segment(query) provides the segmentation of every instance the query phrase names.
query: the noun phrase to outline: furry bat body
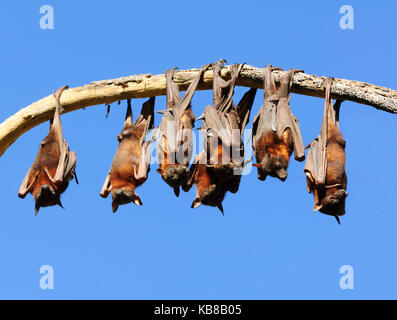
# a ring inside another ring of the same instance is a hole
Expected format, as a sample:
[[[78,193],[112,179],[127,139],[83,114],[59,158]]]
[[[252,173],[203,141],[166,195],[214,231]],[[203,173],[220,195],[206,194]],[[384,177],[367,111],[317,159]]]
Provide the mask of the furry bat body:
[[[289,104],[289,93],[292,82],[292,76],[295,71],[291,69],[282,77],[279,89],[276,87],[272,72],[273,67],[266,67],[264,71],[264,104],[255,118],[253,124],[253,147],[255,156],[257,163],[253,165],[258,168],[258,179],[264,181],[268,175],[278,178],[283,181],[287,178],[287,170],[290,157],[294,151],[296,161],[303,161],[305,157],[304,149],[298,120],[291,112]]]
[[[222,202],[227,191],[234,193],[238,192],[242,172],[244,165],[244,148],[242,140],[243,133],[245,126],[248,122],[249,116],[256,93],[256,89],[251,89],[245,94],[236,108],[232,100],[235,84],[243,65],[233,65],[231,69],[231,79],[228,81],[223,80],[220,75],[223,59],[215,63],[214,70],[213,90],[214,92],[214,107],[207,106],[203,114],[199,119],[203,119],[202,130],[206,131],[205,142],[205,151],[197,157],[191,168],[191,174],[190,185],[193,181],[197,186],[197,192],[196,197],[191,206],[195,208],[202,204],[213,206],[217,206],[223,214]]]
[[[346,188],[347,186],[347,176],[345,170],[345,149],[346,143],[339,128],[339,112],[341,101],[337,101],[333,107],[330,94],[332,78],[325,79],[325,87],[326,93],[323,119],[320,136],[311,142],[307,160],[304,171],[307,177],[307,186],[309,194],[313,192],[315,200],[314,211],[319,211],[325,214],[334,216],[340,224],[339,216],[345,215],[345,200],[347,196]]]
[[[165,182],[174,189],[174,193],[178,198],[181,186],[184,191],[188,191],[188,168],[191,158],[193,149],[192,130],[194,127],[195,117],[191,108],[191,101],[198,84],[204,72],[208,69],[209,65],[203,65],[187,90],[183,98],[181,100],[178,86],[173,80],[175,68],[170,71],[167,70],[165,74],[167,83],[167,108],[164,113],[160,126],[160,138],[157,151],[159,162],[159,167],[158,171]]]
[[[111,193],[112,195],[112,205],[113,213],[117,211],[119,205],[123,205],[132,202],[137,205],[142,205],[142,201],[136,193],[135,189],[143,184],[147,179],[150,168],[150,145],[152,141],[146,141],[146,137],[148,130],[154,128],[154,106],[155,98],[153,97],[143,104],[141,112],[134,124],[133,122],[131,104],[131,100],[128,100],[127,112],[123,129],[121,133],[117,136],[119,145],[113,160],[111,168],[106,179],[100,195],[105,198]]]
[[[56,205],[63,207],[61,203],[60,196],[67,188],[70,180],[75,177],[76,157],[76,153],[69,150],[69,146],[63,137],[63,131],[60,116],[62,107],[60,101],[62,93],[69,86],[65,86],[58,89],[54,94],[56,105],[55,113],[48,134],[41,144],[35,160],[24,179],[18,193],[19,198],[24,198],[29,192],[33,195],[35,202],[35,212],[36,216],[41,207],[46,207]]]

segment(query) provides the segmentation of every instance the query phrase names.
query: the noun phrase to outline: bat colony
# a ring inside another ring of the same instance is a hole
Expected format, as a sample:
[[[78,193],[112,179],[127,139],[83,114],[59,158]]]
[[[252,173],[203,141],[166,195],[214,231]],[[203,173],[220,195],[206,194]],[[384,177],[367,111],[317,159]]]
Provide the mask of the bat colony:
[[[111,193],[113,213],[120,206],[131,202],[140,206],[142,202],[135,190],[147,180],[150,168],[151,144],[157,139],[157,156],[160,164],[157,171],[178,197],[181,189],[187,192],[196,184],[196,196],[190,207],[195,208],[201,205],[217,207],[223,213],[222,203],[227,192],[234,193],[238,191],[243,169],[246,164],[244,154],[243,133],[248,122],[257,90],[251,87],[236,106],[233,101],[234,88],[243,65],[239,64],[232,65],[230,79],[226,82],[220,75],[224,60],[202,66],[181,99],[178,85],[174,81],[175,68],[165,72],[167,93],[165,110],[157,112],[163,115],[159,128],[154,129],[154,96],[145,102],[137,119],[133,123],[131,100],[127,100],[127,111],[122,131],[117,137],[119,144],[110,169],[100,194],[104,199]],[[277,69],[267,65],[264,71],[264,103],[253,120],[252,131],[252,144],[256,162],[252,165],[257,168],[258,179],[264,181],[268,175],[285,181],[288,175],[287,171],[291,153],[298,162],[306,158],[298,119],[291,112],[289,98],[293,74],[298,71],[292,69],[285,73],[276,87],[272,72]],[[332,78],[328,78],[324,80],[325,94],[325,105],[320,135],[307,146],[309,150],[304,170],[306,176],[308,192],[314,194],[314,210],[333,216],[340,223],[339,216],[345,215],[345,206],[347,178],[345,171],[345,141],[339,128],[339,112],[341,101],[332,104],[331,94]],[[60,100],[63,91],[69,87],[65,86],[54,92],[56,107],[49,132],[41,144],[37,156],[22,183],[18,194],[22,199],[30,192],[35,200],[35,214],[42,207],[57,205],[62,207],[60,196],[67,188],[70,180],[76,178],[76,155],[64,140],[60,116],[62,109]],[[204,136],[204,148],[194,159],[189,168],[193,155],[193,130],[196,120],[191,107],[191,101],[204,72],[213,67],[213,104],[206,106],[204,112],[197,120],[201,120],[201,131]],[[153,128],[154,132],[148,141],[149,132]]]

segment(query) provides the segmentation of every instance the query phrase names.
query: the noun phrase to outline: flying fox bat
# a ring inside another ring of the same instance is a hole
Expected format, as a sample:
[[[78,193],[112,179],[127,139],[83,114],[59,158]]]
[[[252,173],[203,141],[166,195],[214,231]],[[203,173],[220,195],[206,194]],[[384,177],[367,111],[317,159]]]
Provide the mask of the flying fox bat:
[[[191,101],[198,84],[203,74],[210,66],[209,64],[201,67],[199,71],[188,88],[183,98],[181,100],[178,86],[173,80],[175,69],[165,71],[167,87],[167,110],[160,112],[164,114],[160,126],[160,139],[158,145],[157,151],[159,162],[159,167],[158,171],[165,182],[174,189],[174,193],[178,198],[181,186],[184,191],[188,190],[187,184],[188,180],[188,166],[191,158],[193,147],[192,134],[192,130],[194,126],[195,118],[191,108]]]
[[[268,175],[279,178],[280,180],[285,181],[287,177],[287,172],[290,156],[294,151],[296,161],[304,161],[305,155],[298,119],[292,114],[289,104],[289,93],[292,82],[292,76],[296,71],[292,69],[285,73],[281,79],[279,88],[276,87],[272,72],[275,68],[267,66],[264,70],[264,104],[260,109],[253,122],[253,147],[255,156],[257,163],[253,165],[258,168],[258,179],[264,181]]]
[[[334,216],[340,224],[339,216],[345,215],[345,200],[348,194],[346,191],[347,183],[347,176],[345,170],[345,149],[346,143],[339,128],[339,112],[341,103],[338,99],[333,107],[330,92],[333,79],[328,77],[325,81],[325,103],[321,131],[320,135],[309,144],[310,148],[304,170],[307,177],[307,186],[309,194],[313,192],[315,201],[314,207],[314,211],[319,211],[325,214]]]
[[[197,184],[197,195],[192,204],[192,208],[195,208],[202,204],[213,206],[217,206],[223,214],[222,202],[227,191],[233,193],[237,193],[240,183],[242,170],[244,166],[244,149],[242,139],[243,132],[245,127],[248,122],[250,111],[252,107],[256,92],[256,89],[251,89],[245,94],[236,108],[232,100],[235,84],[243,65],[233,65],[231,68],[231,79],[228,81],[223,80],[220,75],[221,70],[224,60],[220,60],[215,64],[214,69],[213,89],[214,93],[213,103],[215,107],[207,106],[203,114],[198,118],[203,120],[202,129],[206,133],[205,140],[205,150],[195,160],[191,167],[189,185],[193,183]]]
[[[56,105],[54,116],[50,125],[50,129],[48,134],[41,143],[38,153],[32,166],[25,177],[19,190],[18,196],[23,199],[29,192],[33,195],[35,202],[35,213],[37,216],[40,207],[46,207],[56,205],[63,207],[61,203],[60,196],[67,188],[70,180],[75,176],[77,184],[78,182],[75,174],[76,160],[76,152],[70,151],[67,143],[64,139],[60,115],[62,111],[60,100],[62,93],[69,86],[65,86],[58,89],[54,94]]]
[[[112,195],[112,207],[114,214],[117,210],[119,205],[123,205],[132,202],[137,205],[142,205],[142,201],[136,193],[135,189],[143,184],[147,179],[150,168],[150,146],[153,141],[153,137],[150,141],[145,140],[149,129],[154,129],[154,108],[155,98],[153,97],[143,104],[141,112],[134,124],[132,117],[131,99],[127,100],[127,111],[123,129],[121,133],[117,137],[119,144],[118,148],[114,157],[113,162],[100,194],[105,199],[110,192]]]

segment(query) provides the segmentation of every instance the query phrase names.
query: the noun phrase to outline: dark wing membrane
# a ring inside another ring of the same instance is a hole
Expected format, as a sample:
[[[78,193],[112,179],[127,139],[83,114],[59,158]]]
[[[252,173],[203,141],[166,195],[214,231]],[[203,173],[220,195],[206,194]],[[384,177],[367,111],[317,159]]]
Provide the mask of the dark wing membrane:
[[[166,70],[165,74],[166,80],[167,92],[166,99],[167,109],[171,109],[174,108],[180,104],[181,102],[180,94],[178,85],[173,81],[174,73],[177,68],[174,68],[170,70]]]
[[[258,89],[252,88],[251,87],[244,95],[238,104],[237,109],[238,114],[240,122],[240,126],[241,134],[242,135],[246,125],[248,124],[250,114],[253,104],[257,90]]]
[[[293,140],[294,147],[294,151],[295,159],[299,161],[303,161],[305,159],[305,155],[299,123],[298,119],[292,114],[289,103],[289,98],[290,90],[292,83],[292,77],[294,73],[294,69],[290,69],[289,71],[284,74],[281,80],[281,84],[279,90],[279,99],[277,107],[277,134],[280,138],[285,130],[289,128],[291,132]]]
[[[142,108],[141,113],[135,123],[135,126],[140,126],[144,125],[144,129],[142,134],[140,138],[140,142],[142,147],[138,172],[135,171],[135,178],[138,180],[147,178],[148,173],[150,165],[151,145],[157,135],[153,132],[153,138],[148,142],[146,139],[149,130],[154,128],[154,109],[155,99],[156,98],[152,97],[143,104]]]
[[[180,102],[177,107],[177,117],[180,118],[183,114],[190,104],[194,94],[196,90],[200,80],[205,71],[209,68],[210,64],[206,64],[201,67],[198,73],[195,77],[192,82],[189,86],[181,101]]]
[[[330,107],[332,107],[332,102],[330,96],[330,91],[331,81],[328,77],[325,81],[326,95],[325,99],[321,131],[320,135],[316,139],[312,141],[310,145],[310,149],[308,153],[308,158],[305,165],[304,171],[306,175],[311,182],[315,186],[324,186],[326,181],[327,161],[327,154],[326,150],[327,146],[328,121],[328,115]]]
[[[326,140],[323,140],[321,135],[311,142],[310,147],[304,169],[305,173],[312,185],[310,193],[315,186],[325,186],[326,174],[327,163],[326,152]]]

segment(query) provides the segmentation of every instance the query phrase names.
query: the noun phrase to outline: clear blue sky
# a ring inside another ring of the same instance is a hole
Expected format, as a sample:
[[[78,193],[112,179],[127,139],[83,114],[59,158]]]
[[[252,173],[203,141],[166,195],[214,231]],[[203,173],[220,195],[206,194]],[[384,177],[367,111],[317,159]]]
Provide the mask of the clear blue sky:
[[[121,130],[126,104],[113,108],[109,118],[105,119],[105,107],[101,105],[67,114],[62,117],[65,137],[78,156],[77,167],[80,185],[72,183],[62,197],[66,212],[59,207],[43,208],[35,218],[33,200],[30,195],[24,200],[17,198],[17,191],[48,129],[48,122],[24,134],[0,159],[1,173],[0,199],[0,298],[74,299],[307,299],[397,298],[397,216],[395,202],[397,190],[396,154],[397,116],[366,106],[345,101],[341,111],[341,129],[347,141],[348,196],[345,216],[340,227],[333,218],[312,211],[313,198],[307,193],[302,163],[291,161],[288,180],[284,183],[270,178],[265,182],[258,181],[255,173],[244,177],[237,195],[228,195],[224,201],[225,217],[211,207],[189,208],[195,195],[194,190],[176,199],[172,190],[160,178],[153,165],[148,181],[138,191],[144,204],[141,208],[133,205],[121,206],[116,215],[112,214],[110,200],[100,198],[99,193],[117,147],[116,136]],[[261,67],[267,62],[285,69],[293,67],[312,74],[364,81],[397,89],[397,52],[396,29],[397,4],[391,1],[292,1],[288,2],[242,1],[201,1],[198,5],[184,1],[42,1],[0,2],[0,30],[2,42],[0,53],[1,91],[0,121],[65,84],[75,87],[99,80],[141,73],[160,74],[170,67],[193,68],[220,58]],[[323,99],[291,95],[292,112],[299,118],[305,146],[319,133],[323,108]],[[352,265],[355,273],[355,290],[344,291],[339,288],[339,268],[343,265]],[[51,4],[55,11],[55,29],[43,31],[39,28],[40,6]],[[351,4],[355,11],[355,30],[341,30],[339,8],[344,4]],[[55,273],[55,289],[43,291],[39,286],[41,265],[52,265]],[[197,117],[211,100],[211,92],[197,92],[192,102]],[[263,91],[259,90],[254,107],[254,115],[261,105]],[[157,98],[157,110],[164,108],[165,98]],[[240,98],[245,89],[237,88],[236,100]],[[140,108],[143,99],[132,102]]]

